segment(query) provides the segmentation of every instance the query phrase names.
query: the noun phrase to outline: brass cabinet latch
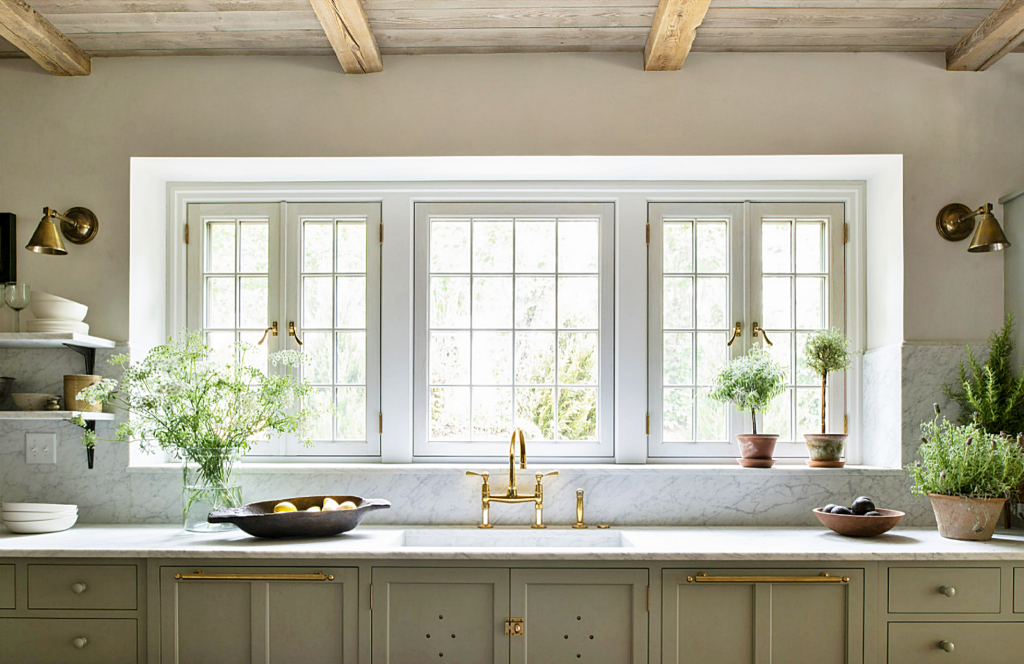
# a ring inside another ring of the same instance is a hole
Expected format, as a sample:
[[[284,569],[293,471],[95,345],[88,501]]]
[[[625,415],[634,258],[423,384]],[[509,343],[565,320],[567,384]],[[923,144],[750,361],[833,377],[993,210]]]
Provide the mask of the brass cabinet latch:
[[[505,618],[505,636],[520,636],[524,635],[525,626],[523,618]]]

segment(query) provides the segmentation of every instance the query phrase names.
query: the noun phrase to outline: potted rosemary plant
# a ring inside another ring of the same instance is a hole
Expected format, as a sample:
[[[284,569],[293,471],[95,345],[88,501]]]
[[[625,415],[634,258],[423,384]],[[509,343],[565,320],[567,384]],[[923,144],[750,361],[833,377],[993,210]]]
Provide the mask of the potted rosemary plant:
[[[921,460],[907,467],[914,480],[913,494],[930,497],[941,536],[961,540],[987,540],[991,538],[1007,499],[1015,494],[1024,479],[1024,449],[1021,444],[1023,433],[1015,438],[1004,434],[989,434],[978,422],[956,424],[944,419],[939,422],[939,406],[935,404],[935,420],[922,424],[921,445],[919,449]]]
[[[808,465],[812,467],[843,467],[842,454],[848,435],[844,433],[828,433],[826,424],[827,382],[829,373],[846,370],[850,366],[851,354],[849,350],[849,341],[839,329],[834,328],[815,332],[809,335],[804,352],[804,357],[809,369],[821,377],[821,433],[805,433],[804,438],[809,451],[810,458]]]
[[[183,524],[186,530],[209,532],[234,526],[206,523],[207,513],[219,507],[239,507],[242,503],[238,472],[240,460],[254,441],[271,433],[297,433],[307,444],[306,427],[312,425],[319,413],[314,403],[315,392],[308,382],[296,380],[291,371],[269,374],[245,363],[245,353],[252,346],[238,343],[230,361],[215,361],[200,332],[193,332],[151,350],[143,361],[131,364],[127,355],[116,356],[110,361],[123,365],[121,381],[106,379],[81,391],[79,399],[109,403],[126,411],[130,418],[118,426],[113,439],[124,442],[139,441],[148,452],[154,445],[183,461]],[[299,351],[285,351],[269,355],[270,366],[296,367],[303,359]],[[85,431],[85,445],[94,445],[97,439],[94,432]]]
[[[742,466],[764,468],[774,465],[773,453],[779,434],[759,434],[757,430],[757,414],[766,410],[773,400],[784,391],[786,376],[785,368],[771,358],[769,352],[756,345],[746,355],[730,361],[716,376],[710,397],[716,401],[733,404],[737,410],[749,411],[751,415],[752,433],[736,435],[742,457],[736,461]]]

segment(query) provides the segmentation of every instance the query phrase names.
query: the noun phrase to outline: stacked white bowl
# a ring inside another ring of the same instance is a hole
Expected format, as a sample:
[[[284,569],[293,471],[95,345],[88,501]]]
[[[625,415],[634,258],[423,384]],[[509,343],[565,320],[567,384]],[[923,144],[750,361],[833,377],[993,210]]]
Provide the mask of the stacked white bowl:
[[[89,325],[83,322],[88,311],[88,307],[79,303],[44,292],[32,291],[30,307],[35,318],[26,323],[26,331],[43,333],[72,332],[84,334],[88,334]]]
[[[78,516],[78,505],[68,504],[26,503],[3,503],[0,507],[2,511],[0,519],[10,532],[22,534],[34,534],[58,532],[69,529],[76,523]]]

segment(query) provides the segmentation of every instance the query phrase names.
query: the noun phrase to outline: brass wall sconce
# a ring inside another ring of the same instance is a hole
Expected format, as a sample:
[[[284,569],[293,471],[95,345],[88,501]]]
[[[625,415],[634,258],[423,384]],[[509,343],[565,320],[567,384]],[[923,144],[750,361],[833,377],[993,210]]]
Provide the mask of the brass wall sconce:
[[[954,242],[962,241],[973,233],[973,237],[968,251],[973,253],[1003,250],[1011,245],[992,212],[993,206],[989,203],[973,211],[963,204],[953,203],[942,208],[936,218],[936,226],[939,233],[944,239]],[[974,217],[981,217],[976,229]]]
[[[66,255],[67,253],[62,237],[75,244],[85,244],[93,240],[98,231],[98,219],[92,211],[83,207],[74,207],[68,210],[62,215],[52,208],[44,207],[44,215],[25,248],[37,253],[53,255]],[[56,223],[59,219],[60,227],[59,233]]]

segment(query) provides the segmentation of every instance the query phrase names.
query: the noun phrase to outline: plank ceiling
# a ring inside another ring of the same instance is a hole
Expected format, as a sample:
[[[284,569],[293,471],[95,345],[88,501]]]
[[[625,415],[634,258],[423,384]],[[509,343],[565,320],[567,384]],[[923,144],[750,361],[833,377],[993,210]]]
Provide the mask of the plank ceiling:
[[[614,51],[641,52],[650,32],[658,0],[362,0],[381,54],[493,53],[510,52]],[[305,54],[330,55],[334,52],[308,0],[27,0],[29,4],[90,56],[262,54]],[[713,0],[692,46],[693,51],[769,52],[774,51],[946,51],[996,9],[1003,0]],[[0,57],[24,57],[12,44],[0,38]]]

